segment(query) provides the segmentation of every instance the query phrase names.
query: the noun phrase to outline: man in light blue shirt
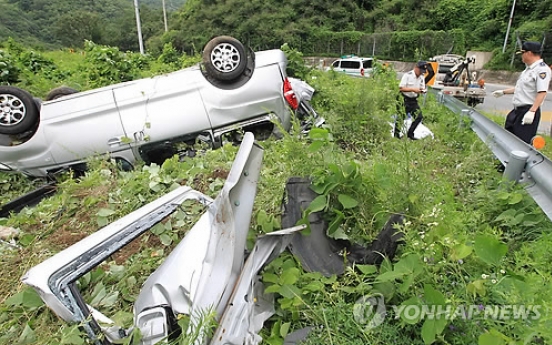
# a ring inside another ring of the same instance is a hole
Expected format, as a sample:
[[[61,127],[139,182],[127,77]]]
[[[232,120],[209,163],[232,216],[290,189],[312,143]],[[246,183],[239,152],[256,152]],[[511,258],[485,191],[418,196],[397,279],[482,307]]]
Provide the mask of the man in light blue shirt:
[[[518,79],[514,88],[502,90],[498,90],[492,93],[495,97],[499,97],[505,94],[513,94],[513,101],[514,109],[506,116],[505,129],[509,131],[517,136],[526,143],[531,144],[534,137],[536,135],[541,116],[541,112],[540,108],[547,94],[551,78],[551,68],[541,59],[542,49],[541,44],[537,42],[527,41],[522,44],[522,49],[516,53],[521,54],[522,60],[526,65],[526,69],[521,74]]]

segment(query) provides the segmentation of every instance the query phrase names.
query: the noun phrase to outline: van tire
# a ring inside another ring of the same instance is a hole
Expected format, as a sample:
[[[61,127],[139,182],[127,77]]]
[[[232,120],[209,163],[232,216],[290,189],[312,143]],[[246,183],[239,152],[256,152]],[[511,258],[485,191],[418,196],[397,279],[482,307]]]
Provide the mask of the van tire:
[[[39,122],[39,113],[35,101],[30,93],[24,90],[11,86],[0,86],[0,109],[3,113],[0,112],[0,134],[14,135],[23,133],[33,128]]]
[[[202,61],[204,69],[208,76],[219,81],[230,82],[239,78],[244,72],[248,64],[248,55],[245,46],[238,40],[229,36],[218,36],[209,41],[205,47],[202,56]]]
[[[45,98],[45,101],[48,101],[58,99],[58,98],[77,93],[80,92],[77,90],[69,87],[63,86],[52,89]]]

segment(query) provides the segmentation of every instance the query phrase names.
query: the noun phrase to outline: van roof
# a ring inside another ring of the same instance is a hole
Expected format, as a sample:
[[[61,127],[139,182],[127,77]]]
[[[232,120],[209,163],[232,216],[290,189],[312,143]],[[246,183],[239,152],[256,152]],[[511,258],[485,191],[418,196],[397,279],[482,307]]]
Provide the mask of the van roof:
[[[338,60],[349,60],[360,61],[369,60],[373,60],[373,58],[367,57],[361,57],[354,56],[350,57],[343,57]]]

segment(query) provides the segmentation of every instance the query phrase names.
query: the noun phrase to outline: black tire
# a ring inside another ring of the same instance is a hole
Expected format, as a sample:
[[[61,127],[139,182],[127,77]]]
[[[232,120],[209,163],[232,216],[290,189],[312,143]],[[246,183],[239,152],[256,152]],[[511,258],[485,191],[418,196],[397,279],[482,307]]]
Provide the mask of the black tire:
[[[40,98],[34,97],[34,102],[37,110],[40,114],[41,109],[42,101]]]
[[[35,101],[31,95],[27,91],[11,86],[0,86],[0,134],[6,134],[11,135],[23,133],[33,128],[39,120],[39,112],[36,106]]]
[[[202,60],[205,71],[210,78],[225,82],[230,82],[239,78],[245,72],[248,62],[248,55],[245,46],[235,38],[227,36],[219,36],[208,42],[204,49],[202,56]]]
[[[57,99],[61,97],[77,93],[80,92],[77,90],[69,87],[63,86],[52,89],[45,98],[45,101],[48,101]]]

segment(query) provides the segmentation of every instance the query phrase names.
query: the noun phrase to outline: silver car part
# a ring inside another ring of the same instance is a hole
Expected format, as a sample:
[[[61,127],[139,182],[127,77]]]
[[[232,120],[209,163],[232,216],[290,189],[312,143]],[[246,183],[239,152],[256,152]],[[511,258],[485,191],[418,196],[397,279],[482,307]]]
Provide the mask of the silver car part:
[[[199,135],[210,133],[213,139],[231,128],[244,128],[252,123],[269,122],[275,116],[285,130],[290,128],[292,114],[283,94],[283,84],[286,77],[287,60],[283,51],[277,49],[252,53],[255,63],[249,79],[240,85],[225,81],[224,87],[214,85],[207,80],[198,66],[154,77],[131,81],[67,95],[63,97],[41,103],[40,120],[30,135],[18,139],[6,134],[0,134],[0,169],[4,171],[18,171],[31,176],[47,176],[49,172],[84,162],[92,156],[108,153],[114,158],[124,159],[130,165],[142,158],[141,149],[148,146],[170,142],[194,142]]]
[[[13,126],[18,124],[24,119],[26,112],[25,106],[22,100],[17,97],[13,95],[7,94],[0,94],[0,122],[5,126]]]
[[[315,111],[310,102],[316,90],[306,82],[299,79],[290,77],[289,80],[295,93],[298,103],[297,116],[301,121],[301,129],[302,133],[306,133],[313,127],[321,127],[325,123],[325,119],[322,117]]]
[[[220,320],[220,325],[217,329],[210,343],[212,345],[252,345],[260,343],[261,339],[258,333],[261,329],[263,324],[274,312],[272,301],[262,293],[264,289],[257,274],[264,264],[271,261],[284,250],[298,231],[305,229],[307,225],[301,225],[284,230],[273,232],[259,238],[256,243],[244,266],[231,298]]]
[[[239,64],[241,59],[240,55],[235,46],[227,43],[221,43],[216,46],[213,50],[211,54],[211,60],[214,67],[218,70],[222,72],[230,72],[236,69]]]
[[[87,334],[99,345],[99,326],[94,318],[90,318],[91,314],[89,307],[85,303],[76,286],[77,280],[100,264],[111,255],[125,246],[178,209],[184,201],[194,199],[206,205],[212,202],[210,198],[184,185],[103,228],[32,268],[23,276],[22,281],[36,289],[43,300],[53,312],[66,321],[73,323],[82,323]],[[123,335],[127,336],[125,332],[121,329]]]
[[[205,205],[207,210],[167,258],[146,281],[134,305],[135,324],[141,331],[144,345],[155,344],[171,335],[171,319],[180,314],[189,315],[193,322],[201,313],[210,309],[215,311],[219,325],[211,344],[258,344],[260,340],[258,333],[263,323],[272,313],[272,305],[263,294],[257,274],[263,265],[281,252],[291,239],[291,235],[305,227],[296,227],[260,237],[245,263],[245,247],[260,170],[263,152],[255,143],[252,133],[246,133],[227,179],[218,197],[214,200],[188,187],[180,187],[107,226],[32,268],[23,276],[22,281],[36,289],[44,301],[58,316],[69,322],[82,324],[85,331],[95,344],[120,343],[130,331],[114,326],[110,319],[85,303],[76,285],[77,280],[124,246],[181,207],[184,201],[194,199]]]

